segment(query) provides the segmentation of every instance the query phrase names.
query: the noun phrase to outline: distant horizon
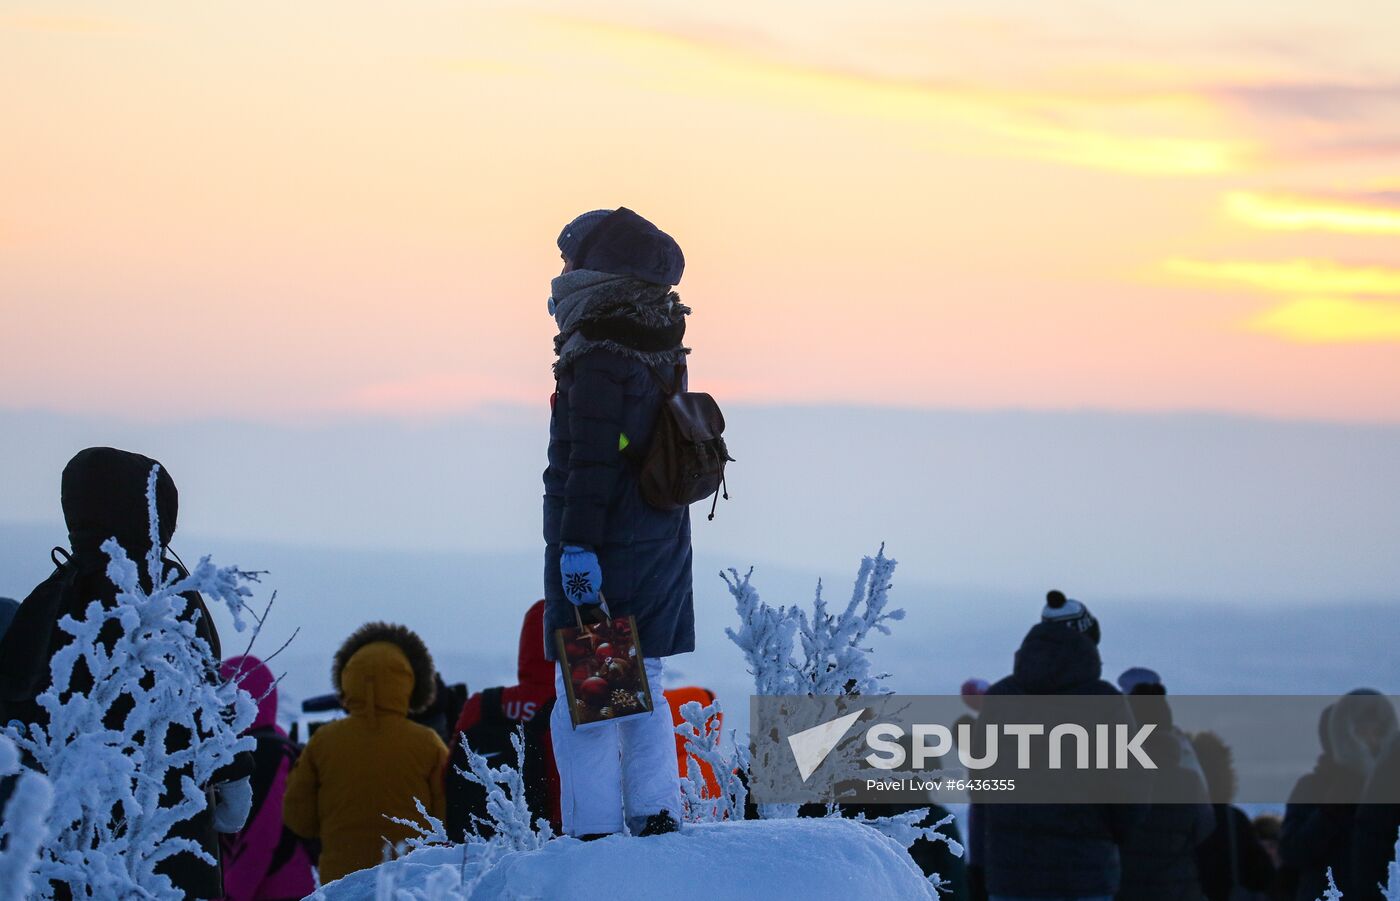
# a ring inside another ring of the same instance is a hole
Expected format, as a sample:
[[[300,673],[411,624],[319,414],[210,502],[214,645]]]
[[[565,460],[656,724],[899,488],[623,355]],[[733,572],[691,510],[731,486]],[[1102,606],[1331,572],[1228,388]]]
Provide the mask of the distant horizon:
[[[292,644],[272,664],[288,702],[330,691],[329,668],[333,650],[359,623],[380,618],[404,623],[422,633],[447,681],[465,680],[473,691],[492,684],[509,684],[514,675],[520,618],[538,590],[537,551],[505,555],[464,551],[338,550],[280,547],[180,533],[175,542],[186,560],[209,552],[217,563],[270,568],[253,601],[258,610],[277,591],[267,630],[252,648],[265,656],[300,630]],[[1389,636],[1376,626],[1394,609],[1398,599],[1243,602],[1227,598],[1157,598],[1104,595],[1067,581],[1055,584],[1083,600],[1102,622],[1104,677],[1110,681],[1130,665],[1156,668],[1174,694],[1338,694],[1362,686],[1400,693],[1400,658],[1387,652]],[[1045,590],[973,590],[928,582],[924,570],[895,543],[887,549],[901,561],[890,596],[890,606],[906,609],[907,619],[892,624],[893,635],[873,637],[875,667],[891,672],[890,687],[899,692],[952,694],[966,677],[996,679],[1010,671],[1015,648],[1038,618]],[[714,690],[724,704],[728,725],[744,733],[753,686],[742,657],[722,631],[737,624],[733,603],[716,574],[721,565],[755,563],[754,584],[767,603],[809,605],[819,576],[829,602],[844,603],[861,554],[877,550],[857,547],[805,572],[756,560],[721,559],[701,552],[695,568],[697,651],[669,659],[667,686],[698,684]],[[49,572],[46,544],[37,536],[0,521],[0,595],[23,592]],[[225,610],[213,611],[227,653],[241,653],[249,636],[234,630]],[[1306,643],[1347,648],[1348,653],[1297,654]]]
[[[511,400],[486,400],[466,406],[427,411],[387,410],[353,412],[324,410],[277,414],[227,412],[189,413],[161,408],[145,410],[110,410],[102,408],[61,408],[39,405],[0,404],[0,416],[28,416],[62,418],[83,421],[105,421],[125,425],[179,425],[220,424],[315,429],[383,424],[395,427],[434,427],[483,418],[502,413],[537,419],[548,409],[547,396],[539,403]],[[1151,419],[1188,418],[1217,419],[1305,427],[1336,427],[1400,431],[1400,417],[1371,419],[1318,415],[1297,416],[1206,405],[1155,408],[1103,405],[1055,405],[1013,404],[985,406],[944,403],[825,401],[818,399],[764,400],[741,399],[722,403],[725,410],[827,410],[845,412],[880,412],[921,415],[959,415],[995,417],[1003,415],[1117,417]],[[697,391],[707,386],[697,382]]]
[[[696,553],[740,563],[750,559],[804,571],[887,545],[924,581],[1035,593],[1055,583],[1089,594],[1277,599],[1396,598],[1400,602],[1400,466],[1400,427],[1382,424],[1296,422],[1218,414],[946,411],[726,404],[732,454],[728,502],[721,501],[714,523],[694,515]],[[0,412],[0,431],[25,437],[6,447],[0,477],[0,521],[58,522],[58,478],[67,459],[84,446],[109,443],[163,459],[182,490],[181,532],[299,547],[515,551],[538,547],[548,405],[542,404],[426,421],[391,419],[285,424],[218,420],[148,423],[60,414]]]

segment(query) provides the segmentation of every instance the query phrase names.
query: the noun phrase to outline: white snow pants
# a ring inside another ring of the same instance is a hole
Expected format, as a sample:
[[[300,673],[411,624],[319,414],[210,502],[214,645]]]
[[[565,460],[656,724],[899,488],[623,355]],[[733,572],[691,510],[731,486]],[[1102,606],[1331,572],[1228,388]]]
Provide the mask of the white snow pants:
[[[662,692],[662,659],[646,658],[644,663],[655,709],[646,715],[574,729],[569,714],[562,674],[556,671],[556,700],[550,722],[553,750],[560,779],[560,806],[563,831],[570,836],[622,832],[625,819],[634,830],[649,816],[667,809],[679,823],[681,816],[678,764],[671,712]]]

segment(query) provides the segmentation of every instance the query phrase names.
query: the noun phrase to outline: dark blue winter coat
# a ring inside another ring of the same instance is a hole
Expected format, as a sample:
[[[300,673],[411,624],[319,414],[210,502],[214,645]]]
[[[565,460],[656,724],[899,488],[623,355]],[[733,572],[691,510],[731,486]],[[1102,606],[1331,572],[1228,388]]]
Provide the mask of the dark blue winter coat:
[[[1379,803],[1384,799],[1400,798],[1400,736],[1391,739],[1380,757],[1363,796],[1364,802],[1357,807],[1353,828],[1352,886],[1346,896],[1349,901],[1380,901],[1381,895],[1377,887],[1386,881],[1388,866],[1396,854],[1397,833],[1400,829],[1400,803]]]
[[[1030,898],[1065,898],[1114,895],[1120,886],[1121,870],[1119,847],[1145,815],[1143,806],[1130,804],[1018,804],[990,803],[978,805],[971,838],[976,858],[983,866],[988,894]],[[1015,657],[1013,673],[990,687],[988,695],[1120,695],[1116,688],[1101,679],[1102,666],[1097,647],[1087,636],[1056,623],[1039,623],[1029,631]],[[1125,702],[1122,711],[1123,722],[1132,722]]]
[[[1173,729],[1169,721],[1138,715],[1139,723],[1155,723],[1159,728],[1146,739],[1144,749],[1160,767],[1149,776],[1154,803],[1149,806],[1141,823],[1133,829],[1121,848],[1122,876],[1117,898],[1121,901],[1202,901],[1205,896],[1196,860],[1199,846],[1214,832],[1216,821],[1214,809],[1206,802],[1206,791],[1203,778],[1196,768],[1183,762],[1182,745],[1186,738]],[[1165,697],[1156,696],[1164,704]]]
[[[554,660],[553,630],[574,623],[574,607],[563,595],[560,576],[560,554],[564,545],[590,546],[597,552],[603,577],[602,591],[612,614],[636,616],[642,651],[646,657],[663,657],[694,650],[691,531],[688,507],[667,512],[653,508],[641,498],[637,466],[647,450],[664,397],[663,387],[647,364],[637,358],[604,348],[595,348],[559,368],[551,421],[544,501],[546,653]]]

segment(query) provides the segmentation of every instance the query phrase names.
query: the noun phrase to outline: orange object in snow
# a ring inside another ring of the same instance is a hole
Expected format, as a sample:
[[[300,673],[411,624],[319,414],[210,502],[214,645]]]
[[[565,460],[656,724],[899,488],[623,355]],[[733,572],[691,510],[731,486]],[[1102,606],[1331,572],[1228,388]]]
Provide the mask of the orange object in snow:
[[[715,701],[715,694],[706,688],[695,686],[686,686],[666,690],[664,694],[670,706],[674,726],[679,726],[684,722],[679,711],[686,702],[695,701],[705,708]],[[706,785],[705,796],[713,798],[719,796],[720,788],[711,766],[707,763],[697,760]],[[686,752],[685,739],[679,734],[675,736],[680,777],[686,778],[689,758]],[[717,715],[717,726],[722,726],[722,712]]]

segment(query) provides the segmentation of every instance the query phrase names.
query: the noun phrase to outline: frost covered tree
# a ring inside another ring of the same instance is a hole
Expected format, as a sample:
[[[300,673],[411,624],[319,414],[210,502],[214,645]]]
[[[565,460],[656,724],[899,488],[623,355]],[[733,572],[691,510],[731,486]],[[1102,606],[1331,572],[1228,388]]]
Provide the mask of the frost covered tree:
[[[743,819],[747,797],[747,789],[741,774],[748,770],[748,749],[738,742],[731,731],[731,750],[725,750],[720,722],[721,706],[717,699],[707,707],[691,700],[680,707],[682,723],[674,729],[684,740],[687,757],[686,778],[681,781],[684,819],[689,822],[714,822]],[[718,788],[718,795],[709,790],[704,774],[705,766],[712,772]]]
[[[830,613],[819,581],[810,613],[799,605],[774,607],[763,602],[751,582],[752,570],[741,576],[735,568],[722,575],[735,602],[740,621],[739,631],[727,628],[725,632],[744,654],[759,696],[869,694],[884,693],[883,681],[889,674],[871,672],[871,648],[867,645],[871,632],[890,633],[888,622],[903,619],[902,609],[886,610],[891,579],[898,562],[885,556],[883,544],[875,557],[863,557],[849,602],[839,613]]]
[[[849,601],[838,613],[829,610],[819,581],[810,611],[798,606],[772,606],[763,602],[751,581],[752,571],[742,576],[734,569],[722,575],[733,597],[740,620],[739,630],[726,629],[726,634],[742,650],[760,696],[846,696],[889,693],[884,683],[889,674],[872,669],[871,633],[890,634],[889,622],[903,620],[904,610],[887,608],[897,561],[885,556],[883,544],[875,556],[862,559]],[[919,840],[943,842],[955,856],[962,856],[963,847],[938,830],[952,821],[951,815],[928,826],[919,825],[931,818],[932,808],[921,808],[892,816],[869,819],[862,814],[853,818],[885,834],[909,849]],[[786,818],[798,815],[795,804],[759,804],[761,818]],[[831,804],[828,815],[840,815],[840,805]],[[939,886],[942,880],[934,873],[929,880]],[[851,748],[836,753],[855,753]]]
[[[33,889],[32,878],[40,847],[48,833],[48,815],[53,803],[53,790],[49,780],[39,773],[26,770],[21,764],[18,752],[8,737],[0,734],[0,778],[14,778],[14,787],[3,810],[0,822],[0,880],[0,886],[14,898],[27,898]]]
[[[237,754],[253,749],[253,739],[239,737],[255,716],[255,701],[234,683],[218,680],[215,652],[198,631],[190,599],[198,592],[228,606],[240,631],[252,576],[235,568],[217,568],[205,556],[191,572],[164,562],[156,495],[158,467],[152,469],[146,487],[150,545],[143,561],[133,561],[114,538],[100,545],[109,562],[104,573],[115,588],[115,602],[91,601],[80,618],[65,615],[56,626],[71,639],[50,660],[51,685],[36,698],[42,722],[8,724],[6,734],[52,785],[53,803],[31,875],[40,897],[51,897],[55,883],[65,883],[75,897],[178,899],[185,895],[158,866],[174,855],[186,852],[212,865],[214,860],[198,841],[176,834],[179,826],[208,808],[206,789],[217,772],[233,763]]]
[[[872,671],[870,642],[871,632],[890,633],[889,622],[903,619],[904,610],[887,610],[891,579],[898,562],[885,556],[883,544],[875,556],[862,559],[849,601],[838,613],[830,612],[819,581],[810,611],[797,605],[774,607],[762,601],[751,580],[752,570],[741,576],[735,568],[722,575],[733,597],[741,624],[738,630],[727,628],[725,633],[741,649],[754,680],[756,693],[762,696],[831,696],[887,693],[883,683],[888,674]],[[758,806],[762,818],[778,818],[796,816],[796,805],[764,804]]]

